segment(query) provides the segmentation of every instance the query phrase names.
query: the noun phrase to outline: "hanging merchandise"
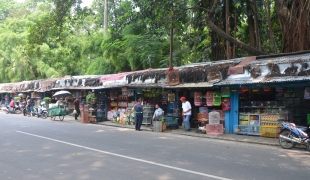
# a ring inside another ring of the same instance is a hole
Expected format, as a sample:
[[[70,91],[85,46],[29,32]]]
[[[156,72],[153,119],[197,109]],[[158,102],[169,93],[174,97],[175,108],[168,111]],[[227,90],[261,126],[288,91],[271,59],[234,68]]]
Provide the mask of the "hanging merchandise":
[[[251,90],[253,91],[251,92],[256,93],[260,91],[258,90],[260,89],[256,88]]]
[[[287,93],[293,93],[294,92],[294,88],[292,87],[288,88],[286,90]]]
[[[113,100],[117,99],[118,97],[118,92],[116,91],[110,91],[110,99]]]
[[[231,92],[237,92],[238,91],[238,87],[231,87]]]
[[[123,87],[121,88],[122,90],[122,94],[123,96],[127,96],[128,94],[128,92],[127,87]]]
[[[168,94],[167,93],[163,93],[162,96],[162,102],[163,104],[167,104],[168,100]]]
[[[168,102],[172,102],[175,101],[175,94],[173,93],[169,93],[168,96]]]
[[[271,91],[271,87],[269,86],[265,86],[264,88],[264,92],[270,92]]]
[[[202,102],[202,93],[200,92],[195,92],[194,95],[194,105],[197,106],[201,106]]]
[[[305,87],[304,94],[304,99],[310,99],[310,87]]]
[[[207,106],[213,106],[213,91],[208,91],[206,94],[206,102]]]
[[[222,98],[222,109],[225,111],[227,111],[231,109],[231,108],[230,105],[231,107],[230,102],[230,98]]]
[[[283,87],[276,87],[276,92],[283,92]]]
[[[220,106],[221,104],[221,93],[219,92],[214,92],[213,95],[213,105],[216,106]]]
[[[242,92],[243,93],[248,92],[249,88],[245,86],[243,86],[241,90]]]
[[[227,87],[221,87],[221,96],[224,97],[230,97],[230,89],[227,85]]]

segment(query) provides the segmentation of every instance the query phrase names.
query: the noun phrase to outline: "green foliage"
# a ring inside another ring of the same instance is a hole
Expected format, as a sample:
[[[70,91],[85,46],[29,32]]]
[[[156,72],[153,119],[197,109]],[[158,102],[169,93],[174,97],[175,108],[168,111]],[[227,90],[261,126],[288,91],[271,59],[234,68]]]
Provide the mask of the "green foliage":
[[[142,0],[109,0],[108,35],[103,36],[104,0],[94,0],[92,7],[80,7],[81,0],[26,0],[24,4],[6,0],[0,0],[0,83],[59,77],[67,75],[100,74],[106,74],[150,68],[168,68],[170,59],[170,41],[171,19],[174,28],[172,66],[180,66],[185,64],[199,62],[214,61],[225,58],[225,40],[209,29],[206,24],[205,17],[215,1],[185,0],[176,0],[172,1],[154,0],[150,1]],[[271,42],[266,12],[267,8],[266,1],[256,1],[259,33],[262,44],[262,50],[269,53],[279,52],[282,47],[282,34],[274,1],[271,1],[270,10],[271,30],[275,37],[275,44]],[[250,42],[248,18],[254,14],[253,10],[247,10],[253,8],[253,2],[249,8],[246,1],[240,0],[234,0],[229,3],[231,31],[230,35],[247,44]],[[219,1],[211,21],[225,32],[225,1]],[[250,55],[240,48],[236,47],[236,58]],[[172,6],[174,12],[172,17]]]
[[[96,97],[95,96],[93,93],[89,93],[86,97],[86,103],[90,104],[95,102],[96,101]]]
[[[17,96],[16,97],[15,95],[14,100],[18,102],[21,100],[21,97]]]
[[[50,97],[44,97],[43,100],[44,101],[46,105],[50,104],[52,100]]]

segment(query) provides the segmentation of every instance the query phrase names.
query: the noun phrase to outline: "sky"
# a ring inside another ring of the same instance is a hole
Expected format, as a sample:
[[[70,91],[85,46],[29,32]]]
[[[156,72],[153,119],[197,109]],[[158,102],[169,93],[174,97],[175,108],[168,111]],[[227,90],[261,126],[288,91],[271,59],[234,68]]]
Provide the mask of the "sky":
[[[90,5],[91,5],[93,0],[82,0],[83,3],[80,5],[83,7],[87,6],[90,7]],[[21,3],[22,3],[26,0],[14,0]]]

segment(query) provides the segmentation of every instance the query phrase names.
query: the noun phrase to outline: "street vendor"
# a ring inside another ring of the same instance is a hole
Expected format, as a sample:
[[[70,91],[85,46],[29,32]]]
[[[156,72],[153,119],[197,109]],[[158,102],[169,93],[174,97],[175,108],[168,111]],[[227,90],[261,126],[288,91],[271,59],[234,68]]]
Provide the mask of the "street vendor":
[[[153,119],[154,122],[155,118],[159,118],[160,116],[164,115],[164,111],[160,108],[159,104],[156,104],[155,106],[156,110],[155,111],[152,119]]]

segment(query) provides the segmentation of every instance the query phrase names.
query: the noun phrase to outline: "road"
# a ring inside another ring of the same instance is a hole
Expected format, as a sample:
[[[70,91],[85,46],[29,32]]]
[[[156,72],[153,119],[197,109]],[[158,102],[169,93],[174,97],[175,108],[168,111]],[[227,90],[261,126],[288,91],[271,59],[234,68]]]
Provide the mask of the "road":
[[[71,121],[52,121],[48,119],[43,119],[0,113],[0,179],[28,180],[37,179],[78,180],[115,179],[119,180],[144,179],[154,180],[197,179],[223,180],[227,179],[244,180],[263,180],[310,179],[310,153],[303,149],[285,150],[278,147],[208,139],[171,134],[150,132],[91,124],[83,124]]]

